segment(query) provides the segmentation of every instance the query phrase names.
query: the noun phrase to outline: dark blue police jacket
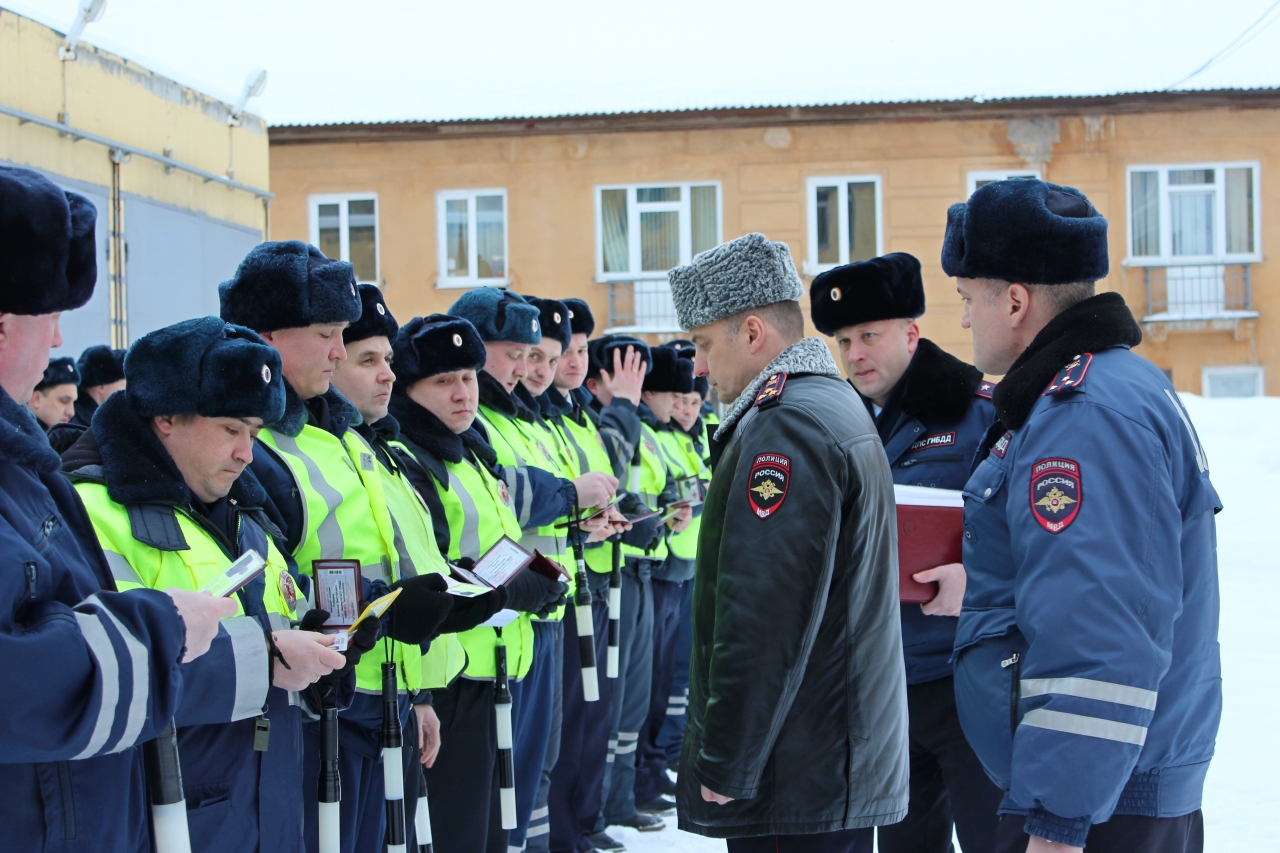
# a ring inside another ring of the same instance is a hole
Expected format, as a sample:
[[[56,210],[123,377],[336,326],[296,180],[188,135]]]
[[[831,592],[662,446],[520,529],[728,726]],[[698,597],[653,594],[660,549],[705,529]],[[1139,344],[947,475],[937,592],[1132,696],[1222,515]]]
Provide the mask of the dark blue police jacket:
[[[1007,793],[1000,811],[1028,814],[1025,831],[1061,843],[1083,845],[1089,826],[1117,814],[1174,817],[1198,810],[1221,710],[1215,513],[1222,507],[1209,478],[1208,462],[1187,414],[1163,372],[1129,350],[1142,336],[1119,295],[1105,294],[1079,303],[1050,322],[997,388],[994,399],[1000,420],[983,444],[991,449],[966,484],[965,558],[968,585],[956,643],[955,673],[958,708],[965,733],[991,778]]]
[[[876,423],[889,461],[895,484],[961,490],[972,468],[972,463],[981,441],[994,420],[990,383],[984,382],[980,371],[940,349],[930,341],[922,338],[908,368],[891,393]],[[952,675],[950,662],[958,620],[954,617],[925,615],[918,603],[901,604],[902,633],[908,685],[923,683]],[[863,397],[870,410],[870,401]]]
[[[150,843],[141,753],[135,746],[157,736],[175,715],[182,692],[180,665],[186,633],[169,596],[149,589],[118,594],[90,521],[70,483],[58,473],[59,461],[36,420],[0,389],[0,628],[0,764],[0,847],[7,851],[149,851]]]

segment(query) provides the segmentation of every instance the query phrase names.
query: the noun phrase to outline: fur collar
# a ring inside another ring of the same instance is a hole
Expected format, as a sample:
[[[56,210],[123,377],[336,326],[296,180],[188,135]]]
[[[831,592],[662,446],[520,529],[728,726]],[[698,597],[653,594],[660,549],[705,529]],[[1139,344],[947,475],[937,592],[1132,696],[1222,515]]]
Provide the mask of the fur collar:
[[[55,472],[59,466],[58,456],[50,447],[44,431],[35,417],[23,406],[18,404],[0,387],[0,462],[6,462],[34,470],[41,475]]]
[[[538,418],[533,409],[537,405],[522,384],[518,383],[514,391],[509,393],[504,386],[483,369],[477,372],[480,404],[488,407],[508,417],[521,419],[527,422],[535,422]]]
[[[456,463],[462,460],[466,449],[470,449],[484,463],[496,462],[496,454],[474,423],[467,431],[460,435],[454,433],[430,411],[402,394],[394,393],[390,402],[390,413],[399,424],[399,435],[429,454],[445,462]]]
[[[1040,395],[1056,374],[1077,355],[1118,346],[1133,347],[1142,341],[1142,331],[1119,293],[1108,292],[1094,296],[1069,308],[1052,319],[1038,334],[1018,358],[994,391],[993,400],[997,415],[1008,429],[1018,429],[1025,423]]]
[[[537,422],[542,420],[540,404],[532,395],[522,383],[518,383],[511,396],[517,405],[516,417],[527,422]]]
[[[138,416],[128,404],[126,394],[113,394],[98,410],[93,424],[67,453],[63,471],[73,479],[105,481],[109,497],[115,502],[124,505],[149,503],[188,507],[193,497],[180,471],[152,429],[148,420]],[[265,491],[247,470],[232,486],[229,496],[244,508],[261,507],[265,500]]]
[[[903,414],[914,417],[919,416],[944,420],[954,420],[963,417],[971,404],[975,391],[983,380],[983,374],[975,367],[946,352],[929,340],[921,338],[914,356],[900,383],[904,383],[901,407]]]
[[[792,376],[806,374],[813,374],[839,377],[840,373],[827,345],[821,337],[807,337],[785,349],[745,388],[728,409],[714,437],[720,439],[728,435],[736,423],[752,406],[760,386],[775,373],[784,372]]]
[[[307,406],[287,380],[284,381],[286,401],[285,413],[278,423],[269,425],[269,429],[279,432],[290,437],[297,437],[308,422],[310,414]],[[348,427],[362,424],[362,419],[357,409],[332,386],[322,395],[339,434]]]

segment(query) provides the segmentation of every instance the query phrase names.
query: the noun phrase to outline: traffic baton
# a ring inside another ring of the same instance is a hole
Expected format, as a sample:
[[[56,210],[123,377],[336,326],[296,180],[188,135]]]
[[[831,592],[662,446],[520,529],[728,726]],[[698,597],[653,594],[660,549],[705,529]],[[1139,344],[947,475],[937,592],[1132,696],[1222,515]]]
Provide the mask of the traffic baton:
[[[338,735],[338,712],[336,708],[324,707],[321,712],[320,725],[320,770],[318,788],[319,853],[341,853],[340,817],[341,785],[339,770]]]
[[[608,611],[608,640],[606,673],[607,677],[617,679],[619,672],[619,651],[621,600],[621,573],[622,553],[621,534],[617,534],[612,543],[612,568],[609,580]]]
[[[415,825],[418,853],[433,853],[431,825],[427,791],[427,781],[424,768],[420,763],[418,767],[420,776],[419,783],[419,795],[417,801],[415,815]]]
[[[402,730],[398,711],[396,665],[392,660],[381,663],[383,717],[381,738],[386,814],[385,844],[387,853],[407,853],[404,802],[404,773],[402,747]]]
[[[495,650],[496,660],[495,695],[496,735],[498,750],[497,758],[499,774],[501,817],[501,829],[508,830],[516,828],[516,799],[514,783],[513,743],[512,726],[512,699],[508,683],[506,648],[502,638],[502,628],[496,628],[498,643]]]
[[[577,526],[581,521],[580,512],[575,511],[574,527],[570,531],[576,563],[576,588],[574,598],[574,607],[582,672],[582,684],[585,703],[599,701],[599,690],[592,609],[592,597],[589,587],[582,539],[583,531]]]
[[[171,719],[165,730],[156,738],[145,743],[143,748],[146,773],[149,784],[154,841],[157,853],[190,853],[191,849],[186,809],[174,723]]]

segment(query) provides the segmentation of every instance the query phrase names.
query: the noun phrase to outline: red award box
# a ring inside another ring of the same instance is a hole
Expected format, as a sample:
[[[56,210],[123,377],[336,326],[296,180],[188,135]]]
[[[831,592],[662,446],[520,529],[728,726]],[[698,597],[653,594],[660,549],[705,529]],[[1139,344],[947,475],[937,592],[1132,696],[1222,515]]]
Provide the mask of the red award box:
[[[964,507],[962,493],[958,491],[911,486],[894,485],[897,513],[900,601],[904,603],[925,603],[936,597],[938,590],[937,582],[922,584],[913,579],[913,574],[943,565],[962,561]]]

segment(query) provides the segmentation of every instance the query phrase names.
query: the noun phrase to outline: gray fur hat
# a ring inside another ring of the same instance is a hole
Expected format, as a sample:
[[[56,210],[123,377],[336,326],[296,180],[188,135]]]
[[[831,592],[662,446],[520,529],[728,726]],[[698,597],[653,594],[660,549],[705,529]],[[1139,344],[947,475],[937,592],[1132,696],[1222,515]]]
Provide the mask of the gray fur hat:
[[[786,243],[769,241],[761,233],[751,233],[694,256],[691,264],[672,269],[668,274],[678,322],[685,331],[707,325],[725,317],[749,310],[787,301],[799,301],[805,292]]]

